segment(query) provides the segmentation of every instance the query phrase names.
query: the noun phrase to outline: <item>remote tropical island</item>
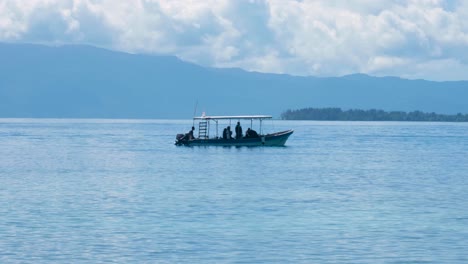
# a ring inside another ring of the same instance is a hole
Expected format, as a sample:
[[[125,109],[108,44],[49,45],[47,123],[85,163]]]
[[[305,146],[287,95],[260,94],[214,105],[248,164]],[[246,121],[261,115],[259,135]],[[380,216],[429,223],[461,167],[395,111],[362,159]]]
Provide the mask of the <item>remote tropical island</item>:
[[[335,121],[411,121],[440,122],[468,122],[468,114],[463,114],[459,113],[455,115],[439,114],[433,113],[426,113],[419,111],[406,112],[400,111],[394,111],[388,112],[381,110],[372,109],[368,110],[355,109],[343,110],[340,108],[302,108],[304,109],[292,110],[287,110],[281,114],[281,119],[288,120],[312,120]]]

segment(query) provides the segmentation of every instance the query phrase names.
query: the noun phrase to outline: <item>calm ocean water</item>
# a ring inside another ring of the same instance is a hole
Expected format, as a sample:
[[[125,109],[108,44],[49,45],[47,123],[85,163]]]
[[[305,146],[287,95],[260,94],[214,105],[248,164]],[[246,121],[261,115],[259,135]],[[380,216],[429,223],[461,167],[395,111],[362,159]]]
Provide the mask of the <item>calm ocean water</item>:
[[[227,262],[268,263],[468,263],[468,124],[441,123],[341,122],[317,122],[275,121],[270,130],[295,129],[285,147],[245,148],[213,147],[177,147],[173,145],[176,133],[188,131],[192,121],[140,120],[84,120],[0,119],[0,263],[223,263]]]

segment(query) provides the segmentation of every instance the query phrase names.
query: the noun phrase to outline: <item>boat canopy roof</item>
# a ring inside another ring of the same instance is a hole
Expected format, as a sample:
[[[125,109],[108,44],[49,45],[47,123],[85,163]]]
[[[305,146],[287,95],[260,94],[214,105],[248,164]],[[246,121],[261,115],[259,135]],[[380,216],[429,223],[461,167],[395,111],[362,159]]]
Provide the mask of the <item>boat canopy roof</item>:
[[[192,119],[197,120],[212,120],[231,119],[246,119],[250,120],[255,119],[261,120],[266,119],[271,119],[272,117],[273,116],[265,115],[241,115],[237,116],[205,116],[195,117]]]

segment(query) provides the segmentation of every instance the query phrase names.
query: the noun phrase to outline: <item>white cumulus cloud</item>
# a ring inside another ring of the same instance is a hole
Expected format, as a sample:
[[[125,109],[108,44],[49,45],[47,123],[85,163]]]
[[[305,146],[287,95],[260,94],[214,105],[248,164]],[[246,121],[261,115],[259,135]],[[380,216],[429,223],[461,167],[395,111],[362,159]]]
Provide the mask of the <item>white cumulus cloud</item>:
[[[202,1],[184,0],[132,0],[126,1],[104,0],[0,0],[0,41],[52,44],[87,44],[135,53],[168,54],[203,65],[218,67],[239,67],[247,70],[298,75],[335,76],[356,73],[366,73],[379,76],[388,75],[436,80],[451,80],[468,79],[468,2],[460,0],[388,0],[384,1],[366,0],[206,0]]]

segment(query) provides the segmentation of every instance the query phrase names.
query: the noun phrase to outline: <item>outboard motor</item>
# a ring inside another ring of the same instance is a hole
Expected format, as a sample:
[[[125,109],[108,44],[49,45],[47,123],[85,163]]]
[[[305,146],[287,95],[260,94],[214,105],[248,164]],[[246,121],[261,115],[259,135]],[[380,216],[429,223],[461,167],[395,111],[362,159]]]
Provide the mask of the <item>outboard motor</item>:
[[[177,134],[176,139],[178,141],[182,140],[183,139],[185,135],[183,134]]]
[[[176,137],[175,145],[182,145],[184,140],[185,136],[184,134],[177,134]]]

